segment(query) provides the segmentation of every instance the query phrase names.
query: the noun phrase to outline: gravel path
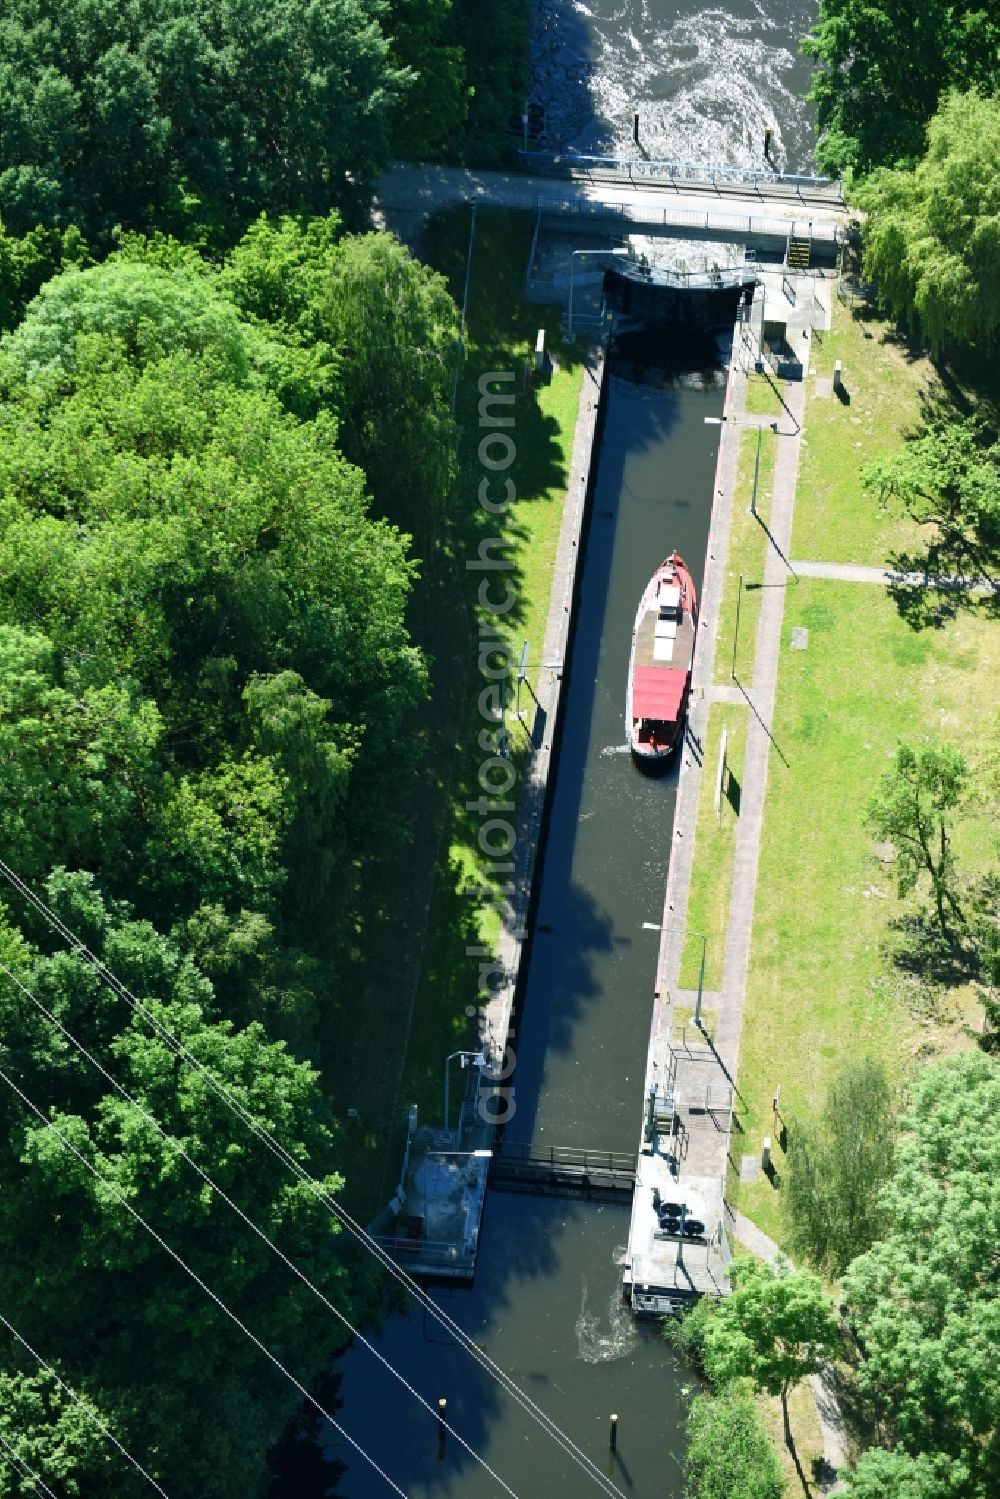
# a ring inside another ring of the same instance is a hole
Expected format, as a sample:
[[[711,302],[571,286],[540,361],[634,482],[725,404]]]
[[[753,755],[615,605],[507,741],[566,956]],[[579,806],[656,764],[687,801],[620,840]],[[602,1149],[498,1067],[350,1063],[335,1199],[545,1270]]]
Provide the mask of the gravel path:
[[[943,591],[965,592],[984,595],[1000,594],[1000,580],[981,578],[897,570],[872,566],[802,560],[793,560],[791,566],[799,576],[872,585],[921,588]]]
[[[849,1456],[846,1425],[837,1395],[834,1374],[828,1365],[810,1377],[810,1383],[823,1438],[823,1459],[829,1479],[819,1485],[824,1493],[843,1492],[845,1486],[835,1478],[840,1469],[848,1466]],[[772,1265],[780,1258],[788,1260],[777,1244],[742,1213],[734,1212],[728,1216],[734,1236],[760,1259]]]

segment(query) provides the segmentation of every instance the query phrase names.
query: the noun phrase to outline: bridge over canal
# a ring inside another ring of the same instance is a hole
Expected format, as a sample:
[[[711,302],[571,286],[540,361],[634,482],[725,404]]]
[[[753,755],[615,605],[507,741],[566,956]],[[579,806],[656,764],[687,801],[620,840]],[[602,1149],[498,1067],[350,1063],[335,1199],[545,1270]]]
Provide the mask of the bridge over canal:
[[[837,183],[826,179],[781,176],[730,168],[686,167],[598,158],[576,160],[554,157],[545,159],[546,170],[529,173],[483,171],[442,166],[396,166],[377,181],[374,221],[411,240],[426,217],[439,209],[464,202],[532,211],[545,226],[602,237],[610,234],[707,240],[740,245],[785,259],[793,242],[808,242],[817,260],[831,264],[848,234],[851,215]]]

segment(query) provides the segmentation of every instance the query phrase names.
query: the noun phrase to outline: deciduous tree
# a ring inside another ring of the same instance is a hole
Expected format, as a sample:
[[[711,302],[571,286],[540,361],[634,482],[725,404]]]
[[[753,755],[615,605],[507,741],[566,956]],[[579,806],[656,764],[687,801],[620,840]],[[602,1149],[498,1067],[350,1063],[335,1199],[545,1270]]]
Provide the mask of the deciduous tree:
[[[272,1351],[307,1384],[342,1340],[342,1324],[318,1319],[312,1295],[180,1157],[178,1151],[67,1042],[7,977],[0,976],[4,1071],[100,1174],[98,1181],[7,1086],[0,1087],[0,1173],[5,1187],[0,1231],[0,1306],[20,1308],[24,1335],[59,1364],[71,1385],[86,1379],[100,1405],[117,1413],[118,1433],[128,1447],[147,1455],[168,1492],[220,1497],[257,1492],[265,1454],[300,1401],[295,1391],[122,1206],[121,1197],[144,1216]],[[311,1188],[297,1181],[220,1099],[209,1078],[235,1094],[250,1120],[272,1131],[329,1194],[342,1185],[333,1167],[334,1137],[315,1071],[295,1061],[257,1025],[240,1030],[212,1018],[213,990],[195,966],[147,924],[131,922],[125,908],[108,909],[88,879],[77,874],[50,881],[49,900],[93,949],[101,952],[155,1020],[181,1041],[208,1074],[192,1071],[158,1030],[103,987],[94,969],[67,951],[39,952],[0,929],[6,962],[198,1164],[260,1225],[348,1317],[368,1304],[351,1279],[336,1222]]]
[[[862,470],[863,484],[883,502],[896,502],[918,523],[935,527],[938,534],[929,551],[932,561],[939,557],[954,565],[989,570],[1000,549],[1000,444],[990,441],[975,419],[936,421],[920,436],[909,439],[898,452],[876,459]]]
[[[901,743],[897,748],[893,768],[884,775],[866,810],[866,825],[880,839],[890,841],[896,851],[898,891],[902,897],[915,889],[922,875],[930,882],[938,922],[945,941],[954,941],[957,927],[964,926],[965,918],[958,897],[951,837],[951,816],[960,805],[968,779],[968,766],[961,753],[949,745],[916,749]]]
[[[687,1499],[771,1499],[780,1499],[784,1491],[784,1479],[776,1453],[751,1397],[735,1391],[728,1391],[717,1395],[699,1395],[692,1400],[687,1422],[688,1446],[685,1466]]]
[[[964,1464],[954,1462],[944,1456],[923,1454],[915,1456],[895,1450],[891,1451],[875,1447],[864,1452],[853,1470],[839,1474],[846,1484],[846,1493],[853,1499],[971,1499],[974,1492],[969,1485],[969,1473]]]
[[[408,76],[394,64],[382,25],[388,10],[381,0],[276,0],[263,11],[244,0],[220,6],[196,0],[144,0],[110,9],[75,0],[54,7],[42,0],[21,0],[8,10],[0,39],[0,215],[14,233],[74,223],[105,247],[115,226],[163,229],[229,241],[261,209],[324,211],[335,205],[359,212],[371,180],[388,158],[391,118]]]
[[[908,1466],[920,1475],[946,1457],[969,1481],[956,1491],[965,1498],[995,1493],[1000,1487],[1000,1369],[996,1355],[1000,1310],[996,1288],[997,1246],[1000,1242],[1000,1070],[994,1059],[974,1051],[961,1054],[919,1072],[914,1085],[912,1107],[899,1142],[897,1171],[882,1197],[890,1221],[887,1233],[849,1268],[844,1277],[844,1294],[862,1352],[858,1378],[901,1454],[928,1460]],[[933,1492],[927,1485],[913,1489],[917,1495]]]
[[[788,1408],[788,1394],[800,1379],[819,1369],[838,1343],[838,1324],[835,1309],[817,1277],[808,1272],[746,1260],[735,1262],[731,1268],[733,1293],[719,1302],[702,1301],[688,1320],[697,1345],[708,1377],[720,1388],[740,1378],[749,1378],[756,1389],[781,1397],[787,1444],[792,1445]]]
[[[1000,92],[987,97],[972,92],[948,94],[927,127],[926,149],[914,168],[877,171],[857,195],[868,216],[864,231],[864,267],[895,314],[937,353],[961,346],[991,347],[1000,326],[1000,288],[995,270],[1000,258],[1000,185],[996,168],[1000,147]],[[1000,91],[1000,63],[992,86]],[[993,28],[1000,39],[1000,20],[994,18]]]
[[[882,1065],[867,1059],[847,1062],[830,1084],[820,1115],[813,1119],[795,1118],[790,1129],[785,1197],[789,1216],[791,1246],[819,1269],[838,1277],[850,1262],[876,1240],[885,1221],[879,1197],[892,1172],[897,1119],[896,1104]]]
[[[818,156],[824,171],[866,173],[874,167],[918,158],[923,146],[923,130],[948,88],[978,86],[988,93],[1000,83],[1000,21],[992,8],[974,0],[821,0],[819,17],[803,48],[814,60],[812,91],[820,134]]]

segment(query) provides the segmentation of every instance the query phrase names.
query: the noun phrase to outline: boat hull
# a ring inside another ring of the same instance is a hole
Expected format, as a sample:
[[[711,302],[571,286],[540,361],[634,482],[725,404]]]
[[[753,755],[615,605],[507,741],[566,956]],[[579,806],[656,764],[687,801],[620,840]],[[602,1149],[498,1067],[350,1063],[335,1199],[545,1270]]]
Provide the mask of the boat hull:
[[[688,705],[697,623],[697,597],[693,580],[679,553],[672,553],[654,573],[640,600],[633,631],[628,674],[626,713],[626,736],[635,764],[650,770],[668,764],[682,738]]]

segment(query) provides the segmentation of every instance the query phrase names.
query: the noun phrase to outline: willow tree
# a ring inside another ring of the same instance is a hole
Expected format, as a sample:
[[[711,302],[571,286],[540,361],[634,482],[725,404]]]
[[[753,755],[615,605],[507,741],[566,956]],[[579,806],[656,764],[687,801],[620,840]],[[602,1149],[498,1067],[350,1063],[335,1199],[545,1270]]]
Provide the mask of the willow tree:
[[[1000,328],[1000,173],[1000,94],[949,93],[927,127],[926,148],[914,169],[878,170],[857,194],[868,215],[864,231],[864,270],[895,314],[938,353],[959,346],[991,347]],[[995,86],[1000,88],[1000,69]]]

